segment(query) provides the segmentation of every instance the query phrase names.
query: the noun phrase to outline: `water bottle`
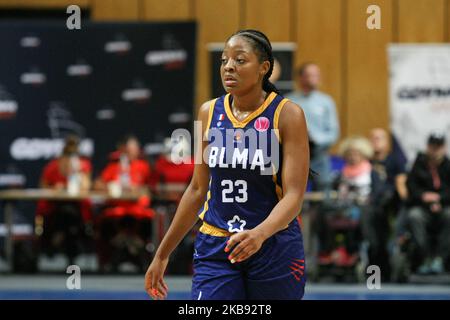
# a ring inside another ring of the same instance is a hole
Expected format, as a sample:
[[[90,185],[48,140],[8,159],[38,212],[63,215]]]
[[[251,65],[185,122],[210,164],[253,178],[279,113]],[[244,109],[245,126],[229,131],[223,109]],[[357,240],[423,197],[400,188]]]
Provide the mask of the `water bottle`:
[[[80,192],[81,187],[80,166],[80,161],[78,157],[79,156],[71,156],[69,161],[70,165],[67,187],[67,191],[69,195],[75,196],[79,194]]]
[[[120,157],[120,175],[119,180],[120,178],[120,184],[123,190],[124,189],[129,189],[129,188],[131,184],[130,179],[129,168],[130,170],[130,165],[128,157],[124,154],[123,153]]]

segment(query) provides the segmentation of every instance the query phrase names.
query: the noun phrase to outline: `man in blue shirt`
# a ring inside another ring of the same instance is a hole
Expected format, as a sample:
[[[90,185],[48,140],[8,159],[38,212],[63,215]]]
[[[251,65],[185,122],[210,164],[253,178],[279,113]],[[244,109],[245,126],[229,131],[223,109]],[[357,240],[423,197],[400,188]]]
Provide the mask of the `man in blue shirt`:
[[[313,189],[319,191],[329,190],[331,182],[331,165],[329,155],[329,149],[337,140],[339,136],[339,124],[335,104],[332,98],[328,95],[318,90],[320,82],[320,69],[315,63],[305,63],[298,68],[297,75],[297,82],[299,90],[288,93],[286,97],[303,108],[306,117],[310,142],[311,168],[320,174],[314,177],[313,184]]]

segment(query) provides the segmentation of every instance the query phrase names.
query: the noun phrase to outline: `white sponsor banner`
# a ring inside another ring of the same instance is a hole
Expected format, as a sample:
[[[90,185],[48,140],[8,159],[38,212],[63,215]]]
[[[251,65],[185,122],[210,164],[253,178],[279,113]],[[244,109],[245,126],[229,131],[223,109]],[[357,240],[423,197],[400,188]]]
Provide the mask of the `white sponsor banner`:
[[[392,44],[388,48],[390,75],[390,103],[391,125],[392,131],[406,155],[410,166],[414,160],[418,151],[425,151],[428,135],[433,132],[446,134],[447,143],[450,142],[450,45],[440,44]]]
[[[187,53],[185,50],[179,49],[181,50],[176,50],[154,51],[150,51],[146,54],[145,58],[145,62],[149,65],[158,65],[167,63],[178,62],[182,62],[186,61],[187,57]]]
[[[10,146],[10,155],[15,160],[23,161],[46,160],[58,157],[61,153],[64,146],[64,139],[40,138],[31,138],[19,137],[14,140]],[[94,152],[94,141],[91,139],[84,139],[80,141],[79,150],[80,154],[87,157],[92,157]]]

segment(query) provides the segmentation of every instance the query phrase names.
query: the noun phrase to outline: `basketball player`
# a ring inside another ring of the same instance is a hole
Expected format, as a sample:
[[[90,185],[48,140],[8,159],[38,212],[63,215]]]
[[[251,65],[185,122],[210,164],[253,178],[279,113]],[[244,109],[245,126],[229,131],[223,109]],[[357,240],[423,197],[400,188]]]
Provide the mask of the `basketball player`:
[[[273,70],[273,58],[271,44],[264,34],[255,30],[242,30],[229,37],[222,55],[221,76],[226,95],[207,102],[201,106],[198,118],[203,124],[202,150],[197,155],[207,154],[206,160],[195,166],[193,178],[183,196],[171,225],[158,249],[145,277],[145,289],[153,299],[164,299],[169,289],[162,278],[171,253],[199,218],[203,220],[196,239],[193,260],[194,271],[191,297],[198,300],[209,299],[299,299],[303,297],[306,278],[302,235],[297,217],[300,212],[309,172],[309,152],[307,130],[304,113],[300,107],[279,95],[273,84],[268,80]],[[252,133],[258,137],[257,143],[252,143]]]

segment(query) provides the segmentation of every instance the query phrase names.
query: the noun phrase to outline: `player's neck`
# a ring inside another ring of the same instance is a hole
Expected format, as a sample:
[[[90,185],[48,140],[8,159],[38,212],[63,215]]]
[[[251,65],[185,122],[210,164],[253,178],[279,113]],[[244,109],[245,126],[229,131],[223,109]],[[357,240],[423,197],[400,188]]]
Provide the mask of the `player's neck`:
[[[250,112],[255,110],[262,105],[265,100],[267,96],[266,92],[259,89],[257,90],[253,90],[245,94],[241,95],[233,95],[232,108],[237,111],[244,112]]]

